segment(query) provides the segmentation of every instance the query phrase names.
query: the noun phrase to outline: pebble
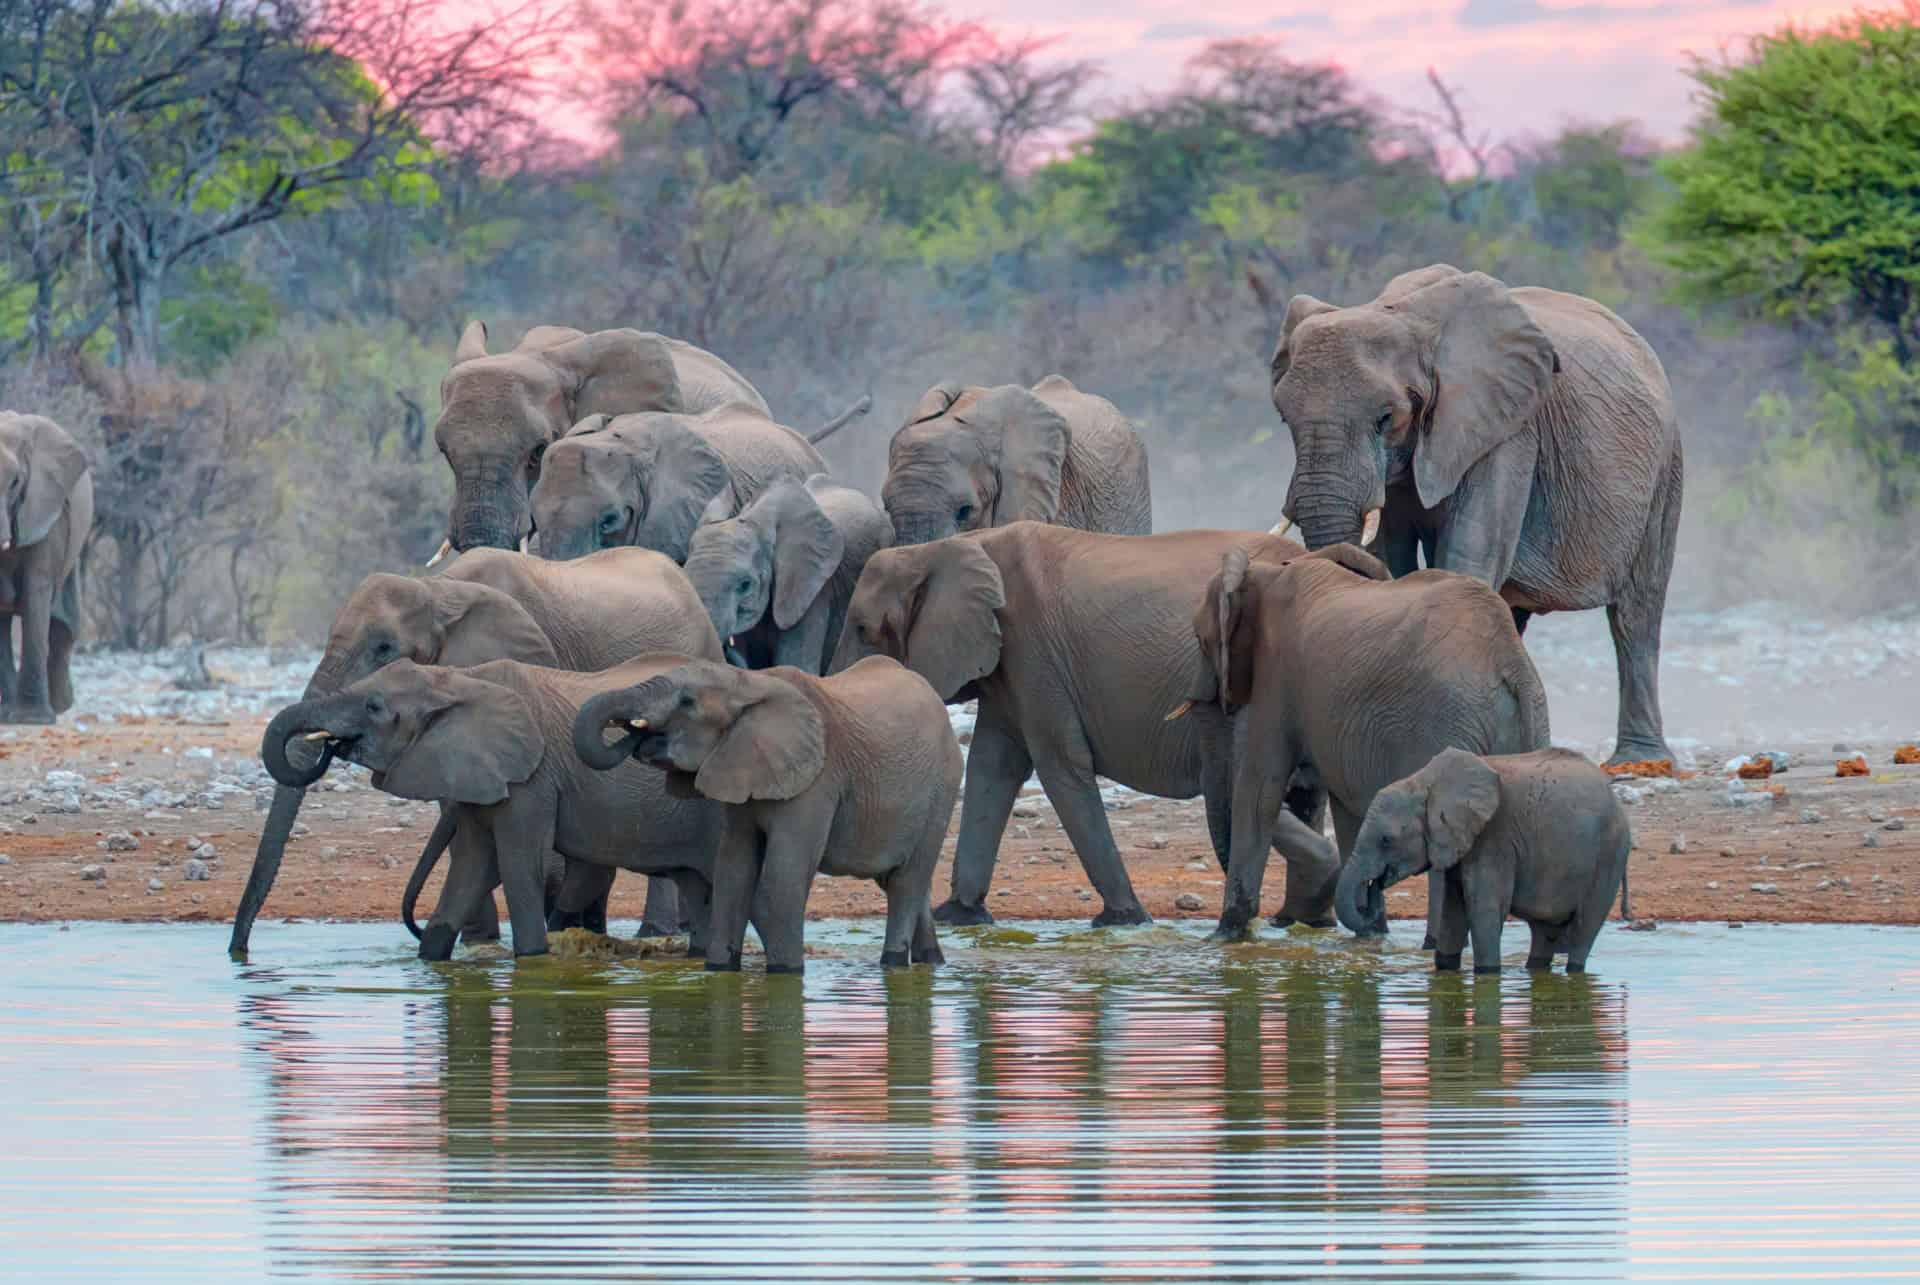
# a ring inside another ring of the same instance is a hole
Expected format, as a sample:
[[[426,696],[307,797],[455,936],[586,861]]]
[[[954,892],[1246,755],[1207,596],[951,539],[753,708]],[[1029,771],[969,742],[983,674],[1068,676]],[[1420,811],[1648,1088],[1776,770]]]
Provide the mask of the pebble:
[[[197,858],[191,858],[185,864],[183,870],[184,878],[189,881],[208,881],[211,877],[211,871],[206,862]]]
[[[330,861],[338,858],[340,854],[338,847],[329,846],[320,848],[319,855],[320,859]]]
[[[1092,898],[1092,892],[1083,889],[1077,892],[1078,899],[1083,902],[1089,902]]]
[[[1776,895],[1779,891],[1777,885],[1769,882],[1757,882],[1750,884],[1750,891],[1763,894]]]
[[[0,853],[0,866],[6,866],[12,864],[12,859],[9,853]]]
[[[1651,918],[1636,918],[1628,921],[1624,926],[1627,931],[1642,932],[1656,931],[1659,927],[1658,921]]]
[[[1185,869],[1190,871],[1203,872],[1208,869],[1207,863],[1199,859],[1186,864]]]
[[[1163,850],[1169,846],[1169,839],[1163,834],[1154,834],[1142,841],[1139,846],[1148,850]]]
[[[80,880],[92,882],[103,882],[107,876],[107,871],[105,865],[91,864],[81,867],[79,871]]]
[[[1716,881],[1709,881],[1705,884],[1705,888],[1710,891],[1717,891],[1721,885]]]
[[[1845,742],[1836,742],[1831,745],[1831,752],[1845,754],[1850,752],[1850,746]]]
[[[1885,812],[1879,809],[1873,809],[1868,812],[1867,817],[1869,821],[1876,824],[1886,821],[1887,817]]]
[[[1897,816],[1886,821],[1882,828],[1887,831],[1891,832],[1904,831],[1906,828],[1906,822]]]
[[[1722,858],[1734,858],[1737,854],[1733,848],[1724,847],[1718,850],[1718,856]]]
[[[1823,878],[1813,886],[1813,891],[1817,892],[1826,891],[1836,886],[1836,881],[1831,878]]]
[[[1035,819],[1040,815],[1037,808],[1029,804],[1017,804],[1012,811],[1012,817],[1026,819]]]
[[[1684,854],[1687,850],[1687,840],[1684,833],[1676,833],[1670,841],[1668,850],[1672,854]]]
[[[1616,798],[1624,805],[1631,806],[1637,805],[1644,801],[1651,792],[1648,788],[1637,787],[1623,782],[1615,782],[1612,788]]]
[[[151,877],[146,885],[149,892],[159,892],[164,890],[165,886],[164,882],[158,877]]]
[[[193,855],[206,862],[218,861],[218,851],[211,843],[201,841],[196,844],[190,845],[190,850]]]
[[[1196,911],[1202,909],[1204,905],[1203,899],[1199,895],[1189,892],[1183,892],[1176,897],[1175,902],[1176,908],[1183,911]]]
[[[1809,807],[1801,811],[1799,819],[1801,824],[1806,825],[1819,824],[1825,820],[1825,815],[1815,808]]]
[[[1876,848],[1881,845],[1878,834],[1869,830],[1862,835],[1861,846],[1865,848]]]
[[[120,852],[137,850],[140,846],[138,841],[132,834],[122,831],[117,831],[106,835],[105,846],[108,851]]]

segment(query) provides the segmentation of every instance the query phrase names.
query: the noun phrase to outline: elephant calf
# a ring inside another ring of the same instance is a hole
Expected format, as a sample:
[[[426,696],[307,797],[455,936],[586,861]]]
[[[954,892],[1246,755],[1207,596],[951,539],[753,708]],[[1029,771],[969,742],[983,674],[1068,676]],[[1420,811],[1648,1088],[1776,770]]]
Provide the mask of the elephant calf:
[[[93,518],[93,484],[87,455],[66,431],[45,417],[0,410],[0,616],[0,722],[49,724],[74,704],[69,661],[79,622],[80,558]],[[21,658],[16,672],[12,640],[14,616],[22,621]]]
[[[330,696],[301,701],[283,710],[267,728],[261,754],[270,772],[285,785],[310,780],[288,762],[287,744],[296,738],[323,743],[322,767],[336,755],[372,769],[375,787],[399,797],[440,802],[453,820],[449,874],[418,951],[422,959],[446,960],[461,927],[470,922],[497,883],[505,890],[516,956],[546,952],[545,855],[553,850],[572,863],[558,909],[565,913],[582,909],[572,890],[589,880],[574,867],[616,867],[673,878],[692,913],[695,946],[700,943],[722,810],[706,801],[671,798],[658,774],[633,766],[614,772],[589,772],[571,750],[575,715],[584,701],[610,688],[627,688],[691,662],[683,653],[654,653],[597,673],[576,673],[503,660],[460,669],[396,661]]]
[[[928,895],[962,775],[963,759],[940,697],[925,680],[891,660],[874,656],[827,680],[787,667],[755,672],[695,661],[585,703],[573,728],[577,753],[593,767],[617,768],[631,756],[666,771],[673,790],[730,804],[726,836],[716,862],[707,961],[709,970],[738,970],[749,907],[753,907],[771,972],[803,971],[805,906],[815,873],[874,879],[888,897],[883,967],[942,962]],[[610,744],[603,737],[608,726],[624,733]]]
[[[802,483],[780,480],[736,513],[730,491],[715,499],[692,537],[685,571],[704,604],[720,638],[728,640],[732,659],[748,669],[788,664],[818,675],[826,670],[856,584],[869,556],[892,543],[892,527],[885,513],[865,494],[816,473]]]
[[[1448,748],[1422,769],[1375,794],[1336,892],[1339,919],[1355,932],[1369,933],[1380,920],[1383,889],[1422,871],[1443,884],[1443,895],[1429,900],[1441,909],[1429,929],[1436,942],[1435,968],[1456,970],[1470,935],[1477,973],[1499,973],[1501,928],[1510,914],[1527,922],[1533,933],[1527,968],[1548,970],[1557,948],[1567,951],[1569,973],[1580,973],[1618,893],[1627,914],[1626,871],[1632,841],[1629,821],[1604,772],[1577,754],[1558,749],[1484,757]]]

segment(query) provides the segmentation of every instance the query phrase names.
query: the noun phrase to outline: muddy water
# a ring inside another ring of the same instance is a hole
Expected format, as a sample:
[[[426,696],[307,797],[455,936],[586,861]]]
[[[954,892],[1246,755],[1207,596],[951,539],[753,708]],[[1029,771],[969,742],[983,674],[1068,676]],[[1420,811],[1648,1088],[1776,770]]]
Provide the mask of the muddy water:
[[[12,1279],[1028,1280],[1527,1279],[1873,1279],[1920,1274],[1920,931],[1693,927],[1603,937],[1592,976],[1432,977],[1412,926],[1378,949],[1329,933],[1299,933],[1226,953],[1172,927],[1094,936],[1060,926],[947,938],[949,967],[881,975],[872,925],[816,925],[806,978],[705,975],[680,963],[415,962],[389,927],[264,924],[251,966],[224,961],[224,927],[0,927],[0,1250]]]

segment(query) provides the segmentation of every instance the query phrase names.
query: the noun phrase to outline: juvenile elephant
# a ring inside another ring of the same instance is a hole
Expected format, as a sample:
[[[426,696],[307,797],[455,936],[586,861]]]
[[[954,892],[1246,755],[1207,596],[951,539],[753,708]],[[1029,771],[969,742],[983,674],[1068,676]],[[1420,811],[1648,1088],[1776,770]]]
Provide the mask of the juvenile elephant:
[[[1018,791],[1035,770],[1102,903],[1094,925],[1147,923],[1113,837],[1095,775],[1162,798],[1205,796],[1210,834],[1222,865],[1227,859],[1233,794],[1231,724],[1211,696],[1187,718],[1167,721],[1168,706],[1200,689],[1208,679],[1191,624],[1209,576],[1227,551],[1247,544],[1262,558],[1298,556],[1298,544],[1254,533],[1198,530],[1147,536],[1113,536],[1030,521],[969,535],[883,551],[871,558],[852,599],[833,669],[874,653],[892,656],[920,674],[949,703],[978,698],[950,896],[934,913],[944,923],[992,923],[986,901],[1000,842]],[[1319,891],[1336,873],[1332,856],[1320,852],[1288,875],[1290,907],[1296,884]],[[1288,802],[1307,823],[1317,827],[1321,799],[1305,775]]]
[[[1239,715],[1225,901],[1216,937],[1239,940],[1257,915],[1269,844],[1293,861],[1327,873],[1322,886],[1296,894],[1289,879],[1288,914],[1309,923],[1330,923],[1338,859],[1322,835],[1279,807],[1295,773],[1308,768],[1327,792],[1340,854],[1350,854],[1361,821],[1379,789],[1416,771],[1449,746],[1492,755],[1545,749],[1550,739],[1545,691],[1502,600],[1480,581],[1448,572],[1422,571],[1391,581],[1381,563],[1350,544],[1337,544],[1307,556],[1253,564],[1243,549],[1226,553],[1192,622],[1207,673],[1197,695]]]
[[[1133,427],[1107,399],[1083,392],[1057,373],[1026,389],[1011,384],[990,388],[943,383],[927,391],[891,442],[882,498],[900,545],[916,544],[1025,519],[1114,534],[1145,534],[1153,529],[1147,450]]]
[[[64,429],[45,417],[0,410],[0,582],[0,722],[49,724],[74,704],[69,661],[79,623],[79,563],[93,518],[93,485],[86,454]],[[13,651],[13,617],[22,622],[22,648],[17,670]]]
[[[575,723],[575,752],[594,768],[616,768],[630,757],[666,770],[675,790],[730,805],[726,835],[715,865],[707,968],[738,970],[749,908],[759,899],[758,923],[771,973],[803,971],[805,907],[815,873],[873,879],[886,894],[888,910],[882,966],[943,962],[929,905],[930,886],[962,776],[963,760],[942,700],[923,679],[887,658],[870,658],[829,679],[786,666],[757,672],[697,661],[585,702]],[[608,726],[623,734],[610,745],[603,738]]]
[[[1398,276],[1370,303],[1343,309],[1302,294],[1292,298],[1271,368],[1273,401],[1292,433],[1297,461],[1282,513],[1300,526],[1310,549],[1379,535],[1378,550],[1395,576],[1414,570],[1422,552],[1427,566],[1471,575],[1501,592],[1522,631],[1530,614],[1606,606],[1616,654],[1620,697],[1615,762],[1669,759],[1657,694],[1660,633],[1682,502],[1684,457],[1671,392],[1659,358],[1630,326],[1594,300],[1544,289],[1515,287],[1443,264]]]
[[[1632,842],[1630,822],[1605,773],[1579,755],[1560,749],[1484,757],[1448,748],[1414,774],[1376,793],[1337,886],[1336,905],[1342,923],[1365,935],[1383,919],[1384,889],[1426,870],[1432,882],[1444,884],[1440,917],[1430,924],[1437,970],[1458,969],[1464,943],[1471,937],[1476,973],[1499,973],[1501,929],[1510,914],[1530,924],[1532,940],[1526,967],[1549,970],[1557,947],[1567,952],[1569,973],[1581,973],[1618,893],[1626,915],[1626,873]]]
[[[542,557],[572,559],[598,549],[634,545],[664,553],[678,563],[685,563],[693,534],[709,505],[718,501],[723,510],[749,505],[767,488],[784,479],[799,482],[827,467],[808,439],[750,407],[729,404],[700,415],[663,414],[603,415],[584,419],[550,449],[532,500]]]
[[[502,660],[461,669],[397,661],[330,696],[289,705],[268,725],[262,758],[275,780],[294,786],[313,777],[292,767],[286,749],[295,738],[322,743],[322,770],[337,756],[372,769],[374,787],[399,797],[441,802],[451,819],[451,863],[438,905],[422,936],[419,956],[430,961],[447,959],[461,927],[471,921],[496,885],[504,887],[516,956],[547,951],[546,856],[552,850],[576,865],[671,876],[693,909],[694,942],[702,948],[708,892],[722,819],[719,807],[704,800],[669,798],[662,777],[637,765],[609,772],[590,771],[572,751],[573,724],[580,705],[600,690],[629,687],[690,662],[685,655],[654,653],[597,673],[582,674]],[[560,911],[577,913],[585,903],[570,865]]]
[[[683,341],[630,328],[587,333],[561,326],[536,326],[508,353],[488,354],[486,324],[475,320],[465,330],[441,388],[442,410],[433,439],[453,472],[456,486],[443,553],[482,547],[514,549],[530,534],[528,495],[541,473],[544,451],[584,417],[648,411],[697,414],[736,402],[766,414],[766,402],[747,380],[720,358]]]
[[[817,473],[801,484],[785,479],[772,485],[736,515],[719,496],[693,535],[685,568],[719,635],[738,651],[728,657],[750,669],[787,664],[817,675],[826,670],[862,569],[873,553],[892,544],[892,529],[885,513],[864,494]]]
[[[669,558],[644,550],[615,550],[563,565],[504,550],[476,549],[455,558],[436,575],[420,578],[376,574],[363,581],[335,616],[324,653],[305,690],[305,701],[331,695],[396,660],[458,668],[503,659],[585,672],[602,670],[641,653],[669,651],[718,660],[722,653],[691,585]],[[274,883],[306,786],[291,781],[278,787],[235,918],[229,951],[245,954],[252,925]],[[672,932],[682,921],[668,881],[650,881],[644,932]],[[413,902],[433,865],[424,851],[402,909],[411,929]],[[296,751],[296,773],[319,777],[312,755]],[[604,888],[593,910],[596,923],[604,918]]]

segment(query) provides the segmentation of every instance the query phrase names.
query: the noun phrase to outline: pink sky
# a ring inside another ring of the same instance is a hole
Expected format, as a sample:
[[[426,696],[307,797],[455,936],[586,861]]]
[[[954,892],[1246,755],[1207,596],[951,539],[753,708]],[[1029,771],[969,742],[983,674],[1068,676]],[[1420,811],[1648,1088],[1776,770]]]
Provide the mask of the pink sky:
[[[1793,23],[1821,26],[1860,7],[1857,2],[1784,4],[1771,0],[1446,0],[1442,3],[1393,0],[1207,0],[1020,0],[962,0],[947,7],[1002,29],[1061,36],[1060,52],[1101,61],[1108,69],[1107,94],[1165,87],[1175,79],[1182,62],[1212,37],[1254,34],[1279,36],[1292,57],[1339,62],[1376,93],[1401,106],[1432,106],[1423,78],[1429,64],[1464,92],[1465,106],[1475,126],[1499,138],[1549,133],[1570,121],[1600,122],[1631,116],[1664,140],[1678,140],[1692,114],[1691,83],[1683,74],[1691,53],[1711,54],[1749,34]]]

